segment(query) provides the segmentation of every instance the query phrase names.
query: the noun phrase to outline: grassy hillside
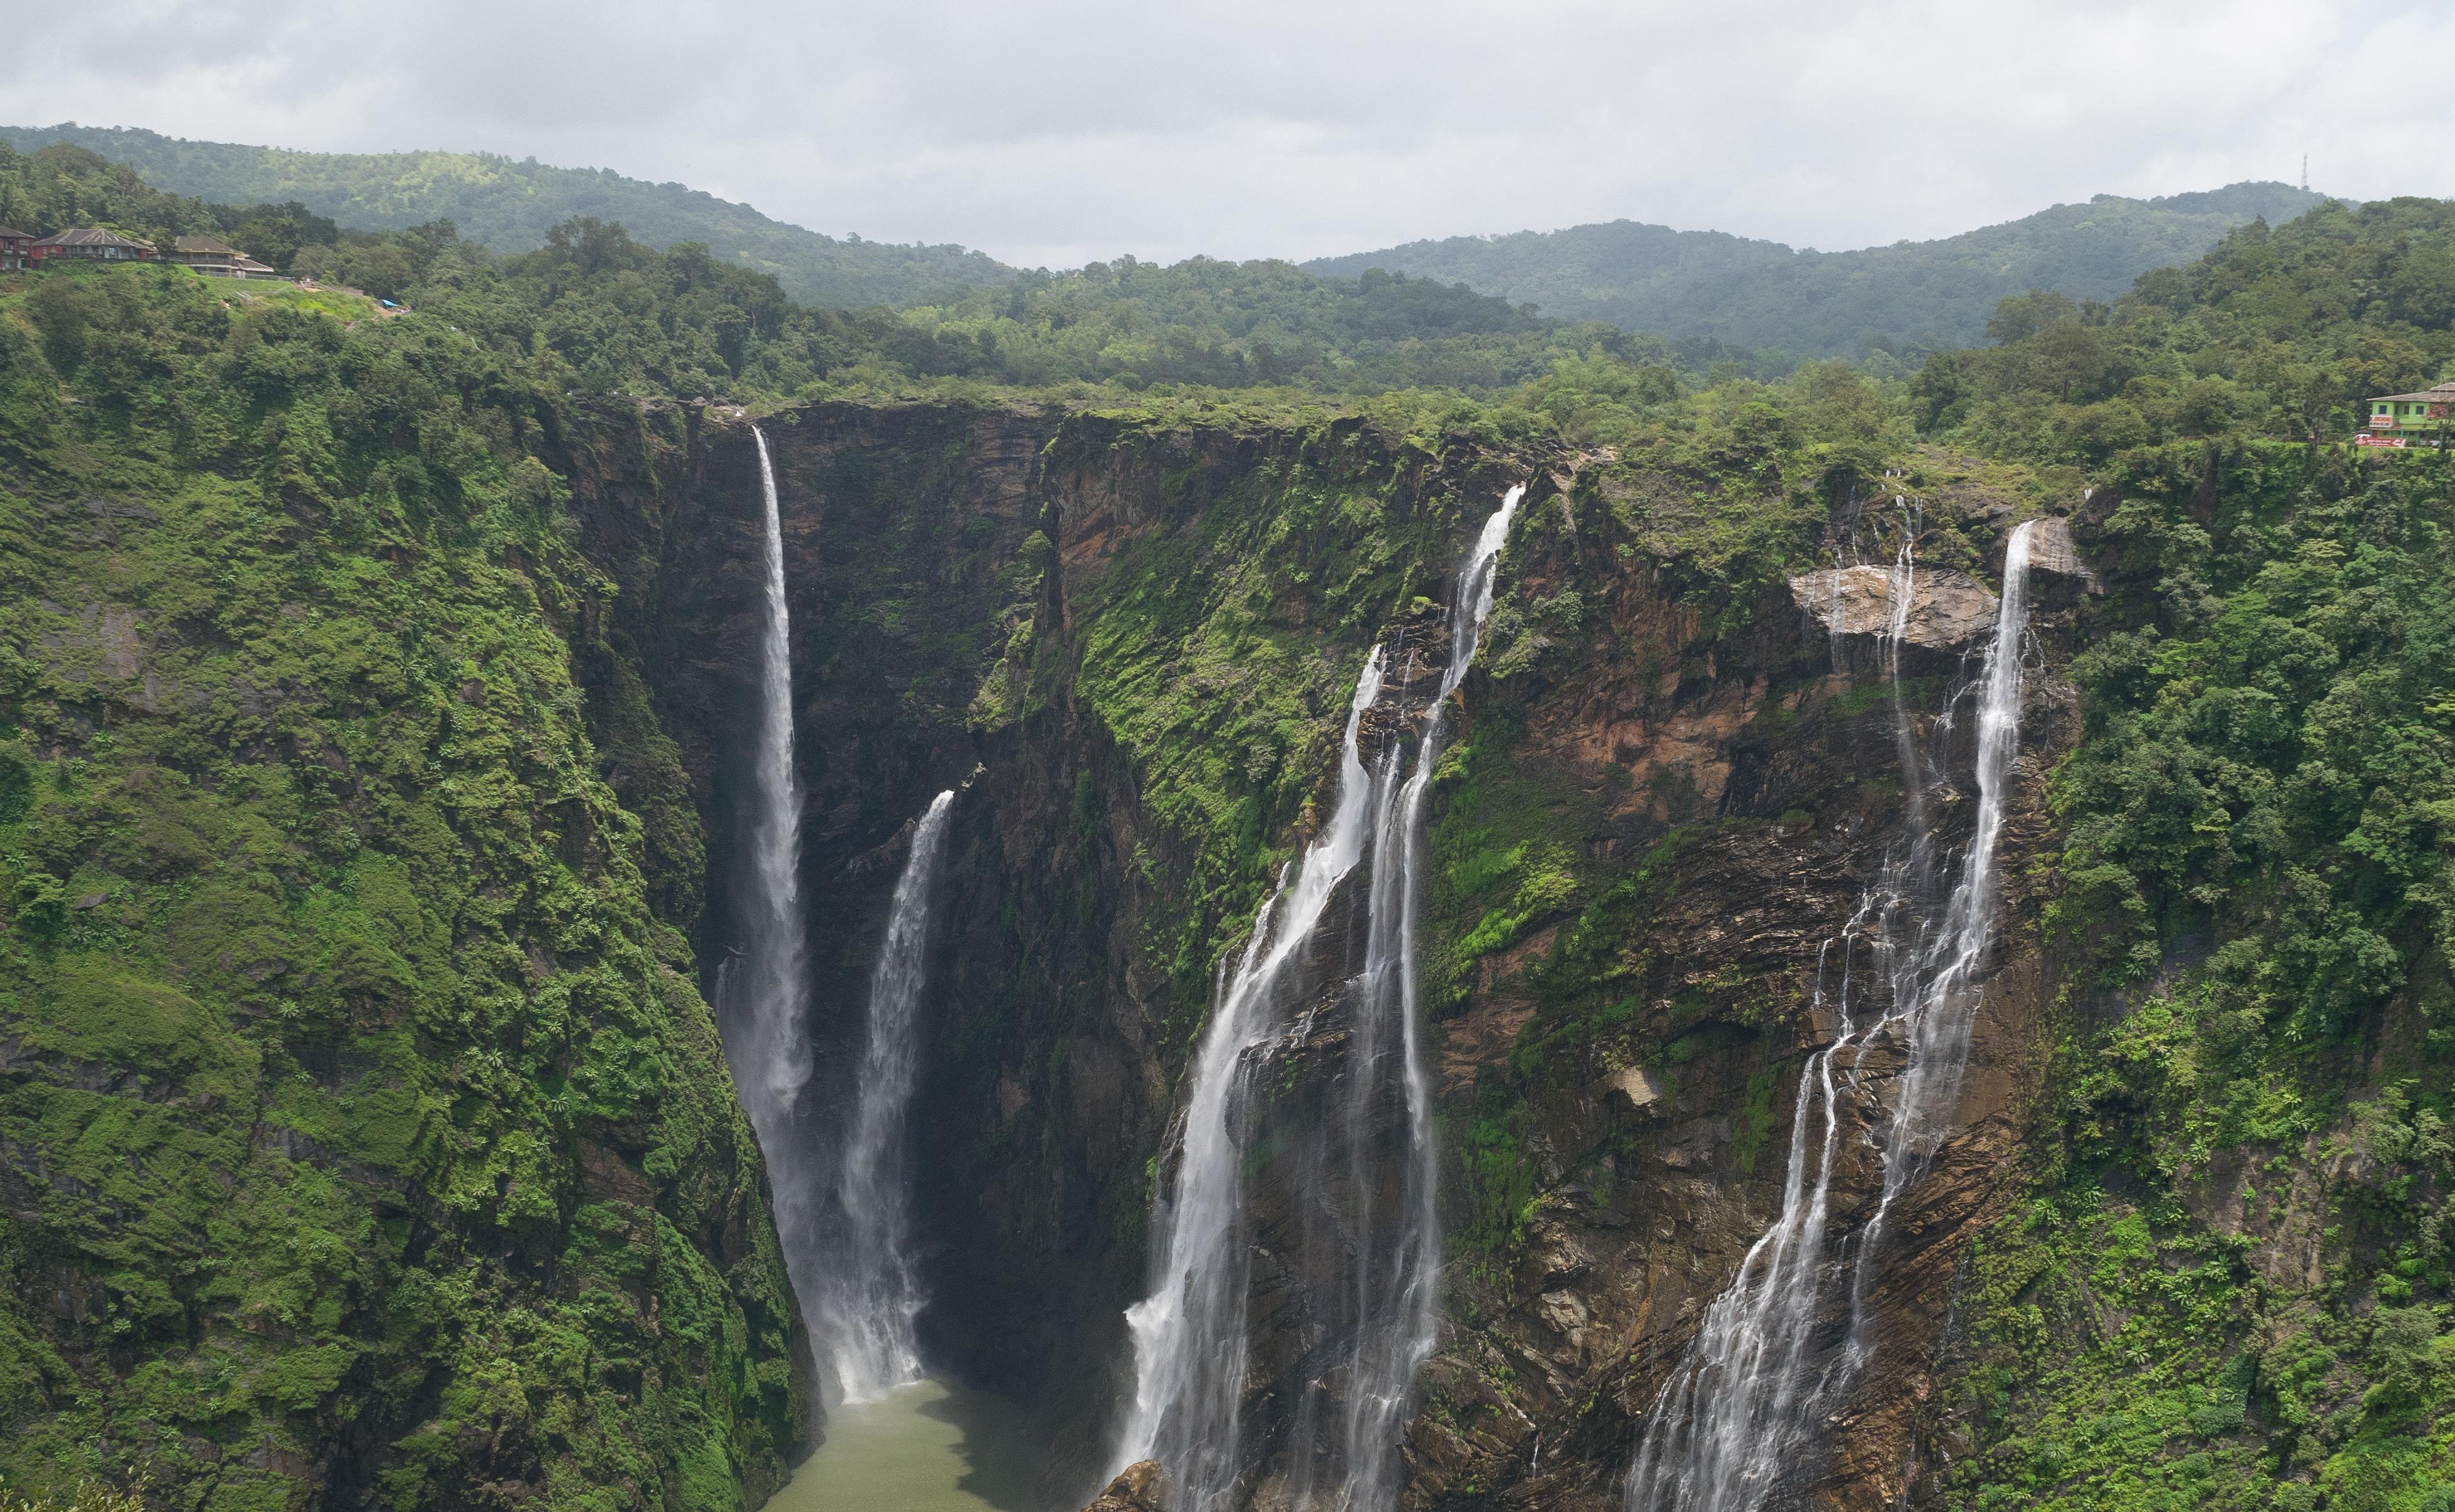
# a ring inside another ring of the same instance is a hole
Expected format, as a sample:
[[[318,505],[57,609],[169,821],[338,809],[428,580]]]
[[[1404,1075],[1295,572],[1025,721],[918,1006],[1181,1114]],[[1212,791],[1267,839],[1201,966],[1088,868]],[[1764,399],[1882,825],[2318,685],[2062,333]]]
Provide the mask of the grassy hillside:
[[[78,127],[72,123],[44,128],[0,128],[0,136],[25,153],[53,142],[72,142],[133,169],[157,189],[229,204],[294,202],[342,224],[369,230],[399,230],[436,220],[452,220],[463,235],[501,253],[521,252],[541,245],[552,226],[577,215],[621,222],[636,238],[660,249],[684,241],[703,242],[724,261],[773,274],[785,292],[800,301],[834,308],[909,303],[955,290],[999,282],[1009,271],[982,253],[952,246],[892,245],[822,235],[678,184],[652,184],[602,171],[553,167],[494,155],[434,151],[336,154],[172,138],[150,131]]]
[[[2112,299],[2147,270],[2188,260],[2205,252],[2235,227],[2262,216],[2273,223],[2297,215],[2323,199],[2282,183],[2241,183],[2219,191],[2141,201],[2107,195],[1938,241],[1826,253],[1710,232],[1687,232],[1627,221],[1488,238],[1458,237],[1305,263],[1311,272],[1354,277],[1370,267],[1446,281],[1537,306],[1544,314],[1753,348],[1779,348],[1803,358],[1968,346],[1981,339],[1988,315],[2000,298],[2041,287],[2080,299]]]

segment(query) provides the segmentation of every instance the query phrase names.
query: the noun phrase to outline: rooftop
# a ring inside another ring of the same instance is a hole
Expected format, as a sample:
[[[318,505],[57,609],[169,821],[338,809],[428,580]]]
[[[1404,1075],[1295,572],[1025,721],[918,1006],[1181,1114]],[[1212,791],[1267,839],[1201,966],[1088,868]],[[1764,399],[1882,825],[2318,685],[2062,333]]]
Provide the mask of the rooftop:
[[[141,247],[145,244],[106,230],[91,228],[73,228],[41,239],[35,245],[46,247],[113,246]]]
[[[2376,396],[2369,402],[2418,401],[2427,401],[2443,403],[2455,403],[2455,380],[2434,386],[2426,391]]]
[[[180,253],[233,256],[243,254],[240,250],[213,236],[203,234],[178,235],[174,241],[174,249]]]

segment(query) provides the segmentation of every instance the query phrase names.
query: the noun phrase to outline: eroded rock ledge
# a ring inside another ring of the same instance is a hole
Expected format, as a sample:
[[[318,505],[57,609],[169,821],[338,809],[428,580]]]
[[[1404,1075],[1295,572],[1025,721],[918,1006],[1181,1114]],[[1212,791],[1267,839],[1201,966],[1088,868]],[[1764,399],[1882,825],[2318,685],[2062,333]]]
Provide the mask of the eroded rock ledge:
[[[1894,573],[1882,567],[1864,565],[1809,572],[1788,579],[1794,601],[1833,635],[1879,635],[1897,632],[1906,644],[1949,652],[1968,645],[1994,624],[1999,604],[1996,594],[1973,576],[1954,569],[1917,567],[1911,573],[1910,602],[1896,627],[1898,606]],[[2094,595],[2103,589],[2077,553],[2069,520],[2049,517],[2039,521],[2031,542],[2031,572],[2073,580]]]
[[[1909,602],[1903,614],[1897,598],[1896,579],[1891,572],[1870,565],[1808,572],[1789,579],[1794,601],[1833,635],[1882,635],[1895,632],[1909,644],[1938,650],[1954,650],[1965,645],[1995,623],[1998,596],[1970,575],[1951,569],[1918,569],[1910,574]]]

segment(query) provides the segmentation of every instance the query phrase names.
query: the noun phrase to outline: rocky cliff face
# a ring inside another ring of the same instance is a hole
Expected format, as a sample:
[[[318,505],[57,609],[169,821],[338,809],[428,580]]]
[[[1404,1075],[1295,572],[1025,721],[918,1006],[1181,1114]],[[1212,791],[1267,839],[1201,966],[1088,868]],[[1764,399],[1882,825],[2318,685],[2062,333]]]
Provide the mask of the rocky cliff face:
[[[1636,1421],[1777,1202],[1797,1068],[1833,1027],[1817,1015],[1818,965],[1903,834],[1902,719],[1922,757],[1966,768],[1965,736],[1942,718],[1990,614],[2006,500],[1938,478],[1918,551],[1966,565],[1923,574],[1894,701],[1855,572],[1789,581],[1778,554],[1891,560],[1900,528],[1853,498],[1470,441],[1407,446],[1351,422],[1300,433],[1223,424],[1142,427],[1043,412],[820,407],[769,417],[787,529],[809,820],[806,879],[832,1034],[849,1036],[903,831],[932,791],[964,780],[934,956],[932,1071],[916,1115],[939,1357],[1033,1403],[1055,1442],[1051,1500],[1095,1486],[1121,1378],[1122,1311],[1144,1285],[1148,1187],[1219,958],[1246,930],[1274,861],[1314,823],[1343,694],[1372,639],[1423,615],[1476,519],[1508,482],[1532,476],[1488,646],[1433,801],[1440,868],[1428,901],[1446,1158],[1447,1327],[1407,1444],[1410,1505],[1614,1506]],[[1837,1429],[1820,1500],[1855,1506],[1893,1501],[1917,1470],[1909,1429],[1966,1237],[1998,1212],[2042,991],[2027,862],[2047,842],[2037,776],[2072,736],[2067,693],[2049,670],[2076,566],[2059,558],[2038,637],[2005,874],[2015,878],[1958,1130],[1898,1220],[1876,1301],[1877,1351]],[[608,514],[599,540],[625,542],[637,661],[709,827],[707,959],[722,952],[732,784],[726,736],[746,710],[754,490],[744,421],[712,414],[669,437],[672,511],[658,547]],[[1251,1169],[1259,1250],[1247,1418],[1264,1505],[1289,1474],[1286,1431],[1311,1378],[1305,1320],[1319,1275],[1293,1167],[1339,1167],[1344,1136],[1309,1142],[1304,1109],[1337,1079],[1343,1033],[1334,1006],[1285,1049],[1270,1139]],[[1784,536],[1733,561],[1738,521]],[[1939,824],[1949,843],[1969,806],[1947,783]],[[1864,1215],[1865,1168],[1838,1207]]]
[[[1052,1505],[1102,1483],[1155,1179],[1170,1162],[1189,1049],[1276,874],[1323,826],[1343,710],[1367,654],[1435,659],[1452,563],[1506,486],[1529,485],[1433,788],[1420,959],[1440,1079],[1444,1330],[1403,1446],[1411,1507],[1610,1507],[1647,1413],[1781,1194],[1803,1058],[1830,1034],[1859,899],[1910,842],[1945,857],[1971,836],[1966,679],[2014,517],[2079,509],[2037,534],[2040,609],[1975,1058],[1933,1168],[1897,1208],[1858,1313],[1813,1320],[1868,1351],[1781,1493],[1794,1503],[2446,1512],[2455,1417],[2455,674],[2454,498],[2442,459],[2222,435],[2116,449],[2140,413],[1991,389],[1968,433],[2044,454],[2081,444],[2095,476],[1905,451],[1881,394],[1814,369],[1764,404],[1743,384],[1606,414],[1625,452],[1577,454],[1535,439],[1579,391],[1546,381],[1494,409],[1386,394],[1361,415],[1153,394],[1113,413],[984,403],[808,404],[770,412],[788,542],[822,1101],[842,1099],[862,984],[912,816],[959,785],[930,975],[937,985],[916,1123],[933,1356],[1031,1404],[1049,1443]],[[819,1393],[706,1000],[735,944],[760,519],[748,417],[702,406],[579,400],[551,356],[419,320],[342,322],[139,269],[10,286],[0,332],[0,1483],[65,1499],[91,1474],[185,1507],[661,1505],[726,1512],[763,1499],[817,1426]],[[1325,1343],[1357,1267],[1325,1213],[1389,1172],[1394,1111],[1342,1098],[1354,898],[1334,898],[1290,1032],[1253,1053],[1245,1504],[1285,1506],[1349,1383]],[[1836,1109],[1834,1220],[1863,1230],[1876,1170],[1863,1146],[1899,1068],[1870,1050]],[[1147,1505],[1166,1477],[1134,1471],[1113,1496]],[[1404,718],[1386,702],[1363,720],[1376,753]],[[1886,575],[1915,546],[1917,598]]]
[[[1972,655],[1993,625],[1993,595],[1965,572],[1922,570],[1903,614],[1856,603],[1887,576],[1875,567],[1806,575],[1758,600],[1735,634],[1716,635],[1678,592],[1668,564],[1609,551],[1611,525],[1592,511],[1519,545],[1520,603],[1579,592],[1590,618],[1530,663],[1470,690],[1479,722],[1505,730],[1511,782],[1553,793],[1584,855],[1579,913],[1481,957],[1467,973],[1447,1025],[1445,1078],[1463,1145],[1462,1197],[1483,1205],[1458,1234],[1469,1246],[1451,1269],[1452,1335],[1431,1371],[1430,1404],[1410,1434],[1417,1506],[1618,1507],[1630,1444],[1712,1303],[1778,1211],[1802,1063],[1834,1036],[1844,971],[1877,978],[1877,962],[1844,948],[1846,927],[1915,837],[1900,735],[1940,788],[1933,820],[1944,850],[1968,842]],[[1830,1461],[1808,1477],[1817,1505],[1893,1505],[1917,1471],[1909,1417],[1931,1389],[1930,1359],[1969,1236],[1999,1211],[2035,1068],[2045,989],[2036,933],[2035,862],[2053,842],[2040,777],[2077,735],[2069,691],[2054,672],[2076,578],[2040,574],[2048,609],[2035,623],[1996,947],[1953,1133],[1895,1216],[1872,1293],[1872,1356],[1829,1428]],[[1880,1186],[1869,1140],[1897,1061],[1867,1063],[1860,1095],[1846,1104],[1832,1206],[1837,1230],[1864,1225]],[[1924,552],[1945,533],[1990,536],[1984,519],[1931,514]],[[1897,703],[1878,636],[1901,626]],[[1616,483],[1607,474],[1577,493],[1602,502]],[[1443,823],[1460,833],[1476,821],[1461,805]]]

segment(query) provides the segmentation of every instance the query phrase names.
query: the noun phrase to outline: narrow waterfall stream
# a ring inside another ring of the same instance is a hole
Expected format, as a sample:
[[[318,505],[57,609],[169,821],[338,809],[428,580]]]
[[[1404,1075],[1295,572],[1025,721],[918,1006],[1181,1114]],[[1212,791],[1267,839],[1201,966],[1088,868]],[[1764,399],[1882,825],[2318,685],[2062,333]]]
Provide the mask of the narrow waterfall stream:
[[[1924,1173],[1950,1128],[1961,1085],[1997,904],[1996,857],[2017,747],[2032,524],[2020,524],[2008,540],[1995,633],[1976,678],[1975,821],[1939,913],[1926,906],[1938,892],[1909,716],[1896,699],[1912,816],[1910,840],[1819,960],[1815,1008],[1838,1021],[1834,1038],[1809,1058],[1798,1079],[1780,1216],[1751,1249],[1644,1421],[1625,1499],[1631,1512],[1748,1512],[1812,1481],[1821,1468],[1814,1436],[1873,1351],[1865,1300],[1896,1201]],[[1871,1139],[1882,1175],[1873,1212],[1855,1236],[1830,1237],[1833,1174],[1843,1133],[1843,1104],[1857,1096],[1872,1055],[1901,1059]],[[1885,662],[1897,691],[1897,638],[1913,574],[1906,542],[1894,573],[1898,594]],[[1885,994],[1875,1006],[1860,1002],[1857,958],[1866,955]],[[1846,1306],[1846,1331],[1833,1343],[1833,1312]]]
[[[886,936],[870,984],[866,1036],[836,1192],[842,1226],[841,1251],[821,1280],[822,1308],[812,1323],[826,1339],[846,1401],[868,1401],[923,1379],[913,1325],[924,1300],[910,1255],[904,1128],[918,1075],[928,914],[955,791],[939,793],[918,822],[893,898]]]
[[[1336,1460],[1303,1453],[1291,1470],[1288,1505],[1373,1512],[1395,1503],[1395,1446],[1418,1372],[1432,1349],[1439,1260],[1430,1084],[1420,1039],[1415,937],[1424,852],[1422,805],[1439,753],[1447,699],[1463,680],[1492,601],[1498,555],[1525,488],[1513,486],[1481,530],[1451,595],[1448,663],[1428,699],[1410,699],[1403,657],[1376,644],[1359,676],[1343,734],[1337,791],[1329,819],[1260,913],[1244,952],[1225,980],[1190,1072],[1179,1158],[1157,1193],[1152,1291],[1126,1313],[1135,1357],[1135,1390],[1120,1434],[1115,1468],[1149,1458],[1164,1466],[1176,1512],[1209,1512],[1228,1503],[1248,1470],[1239,1417],[1246,1380],[1250,1247],[1247,1230],[1248,1083],[1277,1047],[1299,1041],[1311,1027],[1303,969],[1335,892],[1370,856],[1365,959],[1348,993],[1351,1021],[1344,1113],[1349,1160],[1362,1162],[1367,1123],[1394,1082],[1403,1112],[1405,1152],[1397,1213],[1372,1213],[1370,1173],[1351,1172],[1352,1205],[1340,1231],[1352,1255],[1354,1295],[1342,1360],[1325,1374],[1345,1378]],[[1410,769],[1401,781],[1403,741],[1391,741],[1368,768],[1361,740],[1366,716],[1392,693],[1403,716],[1423,720]],[[1299,1434],[1310,1440],[1325,1405],[1314,1389],[1298,1410]]]
[[[805,1316],[812,1316],[822,1261],[821,1187],[799,1114],[800,1096],[813,1066],[806,1021],[806,942],[800,906],[800,795],[795,764],[790,636],[780,511],[771,456],[763,434],[754,425],[763,502],[763,592],[760,659],[760,705],[749,818],[750,880],[743,905],[743,946],[720,973],[718,991],[725,1048],[741,1099],[768,1165],[775,1219],[788,1274]]]

